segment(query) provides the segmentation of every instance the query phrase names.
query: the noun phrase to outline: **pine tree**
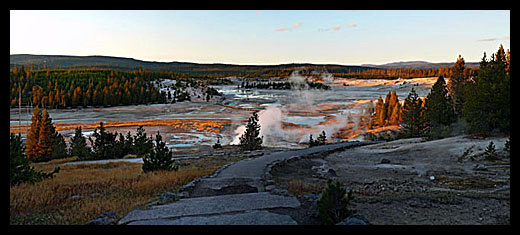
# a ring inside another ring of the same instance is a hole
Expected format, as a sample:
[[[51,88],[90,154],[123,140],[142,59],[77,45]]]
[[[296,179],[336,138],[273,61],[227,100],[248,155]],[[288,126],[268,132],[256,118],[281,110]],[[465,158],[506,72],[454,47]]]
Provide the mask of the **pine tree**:
[[[51,142],[53,147],[52,148],[52,152],[50,158],[53,159],[63,158],[68,157],[67,145],[66,144],[64,138],[59,132],[55,131],[52,135]]]
[[[510,53],[509,49],[508,49],[505,56],[506,58],[506,74],[509,75],[510,73]]]
[[[50,160],[53,149],[52,136],[53,132],[52,129],[53,125],[48,113],[46,109],[44,109],[43,112],[42,118],[40,123],[38,143],[38,156],[39,157],[34,160],[43,161]]]
[[[261,125],[258,123],[259,119],[257,112],[254,112],[251,117],[250,117],[246,126],[246,129],[243,135],[239,137],[240,141],[240,146],[242,150],[254,150],[261,149],[262,139],[264,137],[259,137]]]
[[[375,121],[376,125],[380,126],[380,127],[384,126],[384,122],[386,113],[385,112],[383,99],[380,97],[379,97],[376,104],[375,111]]]
[[[48,100],[47,104],[49,108],[54,108],[55,104],[54,99],[54,94],[52,90],[50,91],[49,91],[47,100]]]
[[[405,100],[402,111],[403,125],[407,135],[410,137],[417,137],[422,135],[425,129],[425,125],[423,107],[422,100],[418,96],[413,87],[412,87],[411,91]]]
[[[393,107],[389,118],[389,125],[391,125],[398,126],[401,118],[401,106],[399,102],[396,102]]]
[[[91,153],[91,149],[90,148],[87,144],[86,139],[82,134],[82,129],[83,128],[79,127],[75,129],[75,133],[73,137],[71,138],[70,142],[69,155],[72,156],[76,156],[81,159],[86,159],[90,158]]]
[[[28,159],[32,160],[37,158],[38,156],[38,147],[40,127],[41,118],[41,112],[38,106],[34,106],[33,112],[31,120],[31,124],[26,137],[26,154],[28,158]]]
[[[507,71],[508,67],[506,55],[501,44],[498,51],[488,60],[485,53],[483,58],[480,64],[480,68],[473,82],[469,83],[465,92],[465,98],[463,106],[463,115],[467,122],[470,133],[489,134],[493,131],[497,131],[505,133],[510,133],[510,75]]]
[[[145,154],[143,158],[143,162],[142,169],[144,173],[160,170],[165,170],[167,171],[174,170],[176,171],[179,167],[175,165],[175,161],[172,157],[172,153],[166,145],[162,140],[162,137],[158,131],[155,141],[156,143],[150,152]]]
[[[314,140],[312,136],[312,134],[310,134],[309,139],[309,147],[313,147],[319,145],[316,143],[318,142]]]
[[[399,101],[395,90],[393,90],[390,97],[388,107],[389,112],[388,117],[388,124],[391,125],[399,125],[399,121],[401,109]]]
[[[222,147],[220,143],[220,136],[217,136],[217,142],[211,147],[214,149],[218,149],[222,148]]]
[[[29,182],[31,183],[40,181],[47,178],[53,178],[54,174],[59,172],[60,168],[59,167],[55,168],[53,172],[47,173],[36,171],[30,166],[30,162],[24,153],[25,152],[25,148],[22,143],[20,135],[14,135],[12,132],[10,135],[10,147],[9,151],[10,157],[10,185],[17,185],[25,182]]]
[[[103,123],[104,122],[100,122],[100,126],[96,128],[92,136],[96,139],[94,140],[89,136],[89,141],[91,142],[92,150],[92,155],[94,159],[108,159],[118,157],[112,155],[112,149],[115,142],[115,138],[116,138],[115,134],[106,132],[105,126],[104,128]]]
[[[21,136],[11,133],[10,136],[10,185],[15,185],[32,179],[31,177],[33,169],[30,165],[29,161],[24,154],[25,150],[21,140]]]
[[[43,89],[39,86],[33,86],[32,89],[32,103],[36,106],[37,106],[41,105],[41,101],[43,96]]]
[[[74,89],[74,90],[72,98],[72,107],[76,107],[80,105],[82,100],[81,99],[81,90],[79,86]]]
[[[148,138],[144,128],[142,127],[144,126],[138,126],[136,135],[133,140],[133,150],[132,152],[140,156],[150,152],[151,151],[153,147],[153,143],[151,138],[152,137]]]
[[[433,86],[430,92],[425,100],[425,113],[428,124],[431,127],[443,125],[448,125],[456,121],[456,118],[452,104],[447,91],[445,82],[444,77],[440,76],[436,82]]]
[[[119,133],[119,135],[118,139],[115,144],[114,147],[115,152],[114,155],[118,156],[121,158],[132,152],[132,146],[130,141],[132,141],[132,139],[126,139],[124,135],[121,133]]]
[[[466,68],[464,59],[459,55],[455,64],[451,69],[452,74],[450,79],[448,80],[447,87],[449,95],[452,99],[453,105],[457,116],[460,117],[462,116],[462,106],[464,101],[463,99],[464,95],[463,93],[464,89],[464,85],[467,83],[468,79],[466,76],[465,71]]]
[[[321,131],[323,132],[318,136],[317,141],[319,145],[322,145],[326,144],[326,135],[325,131]]]

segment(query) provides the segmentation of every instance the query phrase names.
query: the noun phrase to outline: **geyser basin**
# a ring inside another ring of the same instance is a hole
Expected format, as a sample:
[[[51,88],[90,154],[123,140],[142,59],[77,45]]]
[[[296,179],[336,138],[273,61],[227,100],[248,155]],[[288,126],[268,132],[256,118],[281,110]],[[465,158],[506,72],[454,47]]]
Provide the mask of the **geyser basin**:
[[[265,145],[269,146],[290,147],[305,147],[300,143],[306,141],[311,133],[315,138],[321,131],[325,130],[328,138],[332,137],[334,131],[343,131],[342,127],[355,128],[356,117],[360,112],[361,105],[367,103],[360,101],[375,100],[380,96],[384,98],[389,90],[396,89],[400,99],[404,100],[414,83],[409,81],[405,86],[400,84],[383,86],[380,82],[374,82],[375,86],[371,86],[367,80],[362,86],[341,86],[331,86],[331,90],[277,90],[255,89],[237,89],[237,85],[219,86],[214,86],[220,93],[224,94],[225,99],[219,103],[205,102],[182,102],[171,104],[138,105],[115,107],[59,110],[49,110],[49,114],[57,127],[58,131],[64,135],[67,142],[73,134],[75,127],[82,126],[84,135],[91,135],[99,122],[103,121],[108,131],[116,131],[124,134],[128,132],[135,133],[138,125],[143,125],[148,135],[154,136],[159,131],[171,148],[189,149],[201,145],[211,147],[219,136],[222,146],[230,143],[238,136],[235,132],[239,127],[245,124],[253,111],[271,110],[269,115],[265,115],[264,130]],[[22,127],[18,126],[18,108],[10,109],[10,131],[16,133],[21,129],[23,137],[30,123],[31,111],[22,107],[21,119]],[[428,85],[422,86],[413,86],[420,96],[424,96],[428,93],[431,86],[426,79],[418,79]]]

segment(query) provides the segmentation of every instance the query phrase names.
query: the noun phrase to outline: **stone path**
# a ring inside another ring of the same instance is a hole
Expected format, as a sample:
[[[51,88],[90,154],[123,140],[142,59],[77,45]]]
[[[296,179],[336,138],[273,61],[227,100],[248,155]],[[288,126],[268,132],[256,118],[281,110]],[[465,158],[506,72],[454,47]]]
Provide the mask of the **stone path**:
[[[239,212],[241,214],[221,217],[229,219],[234,217],[248,220],[251,215],[255,215],[255,213],[243,213],[258,210],[283,207],[296,208],[300,206],[299,201],[293,197],[285,197],[276,195],[272,195],[267,192],[260,192],[258,193],[250,193],[202,197],[190,198],[182,199],[174,203],[165,205],[155,206],[147,210],[136,210],[131,212],[118,223],[123,224],[133,222],[129,224],[185,224],[182,222],[201,223],[206,224],[209,222],[219,223],[218,218],[223,214],[235,213]],[[264,212],[264,221],[258,221],[255,223],[280,223],[275,220],[270,219],[268,217],[283,218],[283,216],[272,213]],[[234,224],[247,224],[247,223],[235,220]],[[292,223],[290,217],[285,219],[288,223]],[[204,219],[204,221],[196,221],[199,219]]]
[[[265,189],[270,183],[265,180],[265,174],[268,167],[273,163],[295,157],[345,148],[370,144],[379,142],[343,142],[298,150],[278,152],[236,162],[222,169],[213,177],[199,180],[191,187],[184,187],[188,197],[170,204],[152,206],[148,209],[139,209],[131,212],[118,222],[119,224],[138,225],[235,225],[243,224],[256,225],[293,225],[297,224],[290,216],[269,212],[268,209],[287,208],[299,208],[300,204],[296,197],[275,195]]]

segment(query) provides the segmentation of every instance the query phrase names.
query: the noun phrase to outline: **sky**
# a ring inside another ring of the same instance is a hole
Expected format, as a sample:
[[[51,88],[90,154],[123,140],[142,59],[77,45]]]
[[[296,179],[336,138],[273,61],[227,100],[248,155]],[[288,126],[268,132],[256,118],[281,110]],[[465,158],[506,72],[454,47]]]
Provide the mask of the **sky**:
[[[94,55],[125,57],[148,61],[247,64],[257,64],[261,65],[291,63],[339,64],[346,65],[379,64],[402,61],[455,62],[459,54],[468,62],[479,62],[485,51],[488,56],[496,51],[501,43],[505,49],[510,49],[510,10],[504,10],[369,10],[239,10],[121,11],[73,11],[57,10],[35,11],[10,10],[10,54],[69,55],[87,56]]]

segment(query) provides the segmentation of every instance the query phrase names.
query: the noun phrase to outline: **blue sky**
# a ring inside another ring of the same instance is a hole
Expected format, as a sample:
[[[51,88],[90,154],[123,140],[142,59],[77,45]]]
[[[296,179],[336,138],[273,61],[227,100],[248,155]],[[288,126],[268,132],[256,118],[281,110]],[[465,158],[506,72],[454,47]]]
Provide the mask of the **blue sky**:
[[[150,61],[179,61],[205,63],[259,64],[304,63],[327,63],[351,65],[368,64],[379,64],[399,61],[422,60],[433,62],[454,62],[460,53],[467,61],[480,61],[485,50],[488,55],[496,51],[501,43],[506,49],[510,48],[510,11],[487,10],[475,11],[464,10],[430,11],[363,10],[355,11],[344,10],[308,11],[265,10],[229,11],[184,11],[10,11],[10,54],[93,55],[101,55],[127,57]]]

